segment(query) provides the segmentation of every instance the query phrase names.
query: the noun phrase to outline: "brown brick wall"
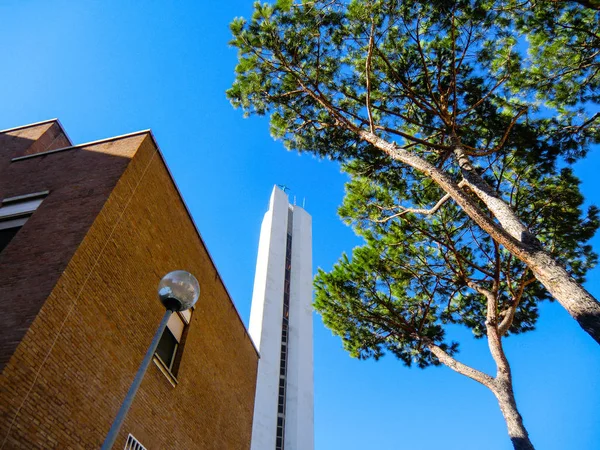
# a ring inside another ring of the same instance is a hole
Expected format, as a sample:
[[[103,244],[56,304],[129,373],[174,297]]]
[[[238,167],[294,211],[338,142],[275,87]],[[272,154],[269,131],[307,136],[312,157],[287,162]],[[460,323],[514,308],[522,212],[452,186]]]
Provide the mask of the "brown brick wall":
[[[11,159],[22,156],[70,146],[71,144],[68,138],[58,122],[54,120],[35,125],[27,126],[3,132],[0,132],[0,177],[2,177],[3,171],[10,163]]]
[[[0,174],[0,199],[48,190],[49,194],[35,213],[0,255],[0,369],[4,366],[34,319],[110,194],[144,137],[138,136],[89,147],[95,151],[77,149],[43,155],[11,163]]]
[[[178,385],[174,388],[153,363],[149,369],[114,447],[123,448],[127,433],[131,432],[149,449],[249,449],[258,356],[183,205],[149,134],[112,142],[111,155],[107,156],[100,148],[66,151],[13,163],[20,170],[66,167],[74,174],[81,170],[77,154],[94,159],[98,168],[73,185],[85,190],[93,179],[102,193],[106,185],[110,195],[81,241],[2,373],[0,388],[0,442],[6,439],[5,449],[20,448],[99,448],[135,373],[164,311],[156,297],[156,287],[163,274],[175,269],[189,270],[198,278],[202,292],[189,328],[178,374]],[[43,205],[49,211],[37,211],[5,252],[22,245],[16,242],[31,224],[28,240],[38,235],[33,230],[33,219],[45,217],[57,204],[49,201],[57,192],[53,190]],[[83,195],[67,202],[73,210],[87,204],[87,196]],[[112,191],[107,181],[113,172],[125,169]],[[137,151],[129,165],[127,155],[132,149]]]

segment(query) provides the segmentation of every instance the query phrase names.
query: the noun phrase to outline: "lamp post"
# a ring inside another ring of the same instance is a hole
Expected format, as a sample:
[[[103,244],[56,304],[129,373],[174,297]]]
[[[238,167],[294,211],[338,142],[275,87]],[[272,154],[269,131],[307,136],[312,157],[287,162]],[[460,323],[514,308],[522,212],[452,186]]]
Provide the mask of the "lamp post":
[[[158,286],[158,297],[166,310],[152,341],[121,406],[117,414],[100,450],[111,450],[119,431],[146,371],[152,359],[168,321],[173,312],[186,310],[194,306],[199,296],[200,290],[197,279],[190,273],[182,270],[178,270],[169,273],[163,277]]]

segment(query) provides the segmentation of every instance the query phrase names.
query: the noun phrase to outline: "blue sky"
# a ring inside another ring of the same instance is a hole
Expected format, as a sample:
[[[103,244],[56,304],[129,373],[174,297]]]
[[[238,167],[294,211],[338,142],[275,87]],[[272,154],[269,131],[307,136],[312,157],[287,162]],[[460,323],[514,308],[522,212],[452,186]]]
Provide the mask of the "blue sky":
[[[314,266],[329,269],[343,251],[349,251],[360,242],[337,218],[336,210],[342,199],[344,178],[336,164],[289,152],[270,138],[266,119],[243,119],[240,111],[233,110],[223,94],[232,82],[237,53],[226,45],[230,38],[228,24],[234,16],[249,16],[252,0],[210,2],[188,1],[61,1],[3,0],[0,4],[2,55],[0,67],[0,129],[58,117],[76,144],[151,127],[244,321],[248,320],[260,224],[274,183],[290,185],[291,193],[313,216]],[[500,450],[512,448],[497,404],[490,391],[446,368],[408,369],[389,355],[378,362],[352,360],[315,315],[315,437],[317,450],[414,449]],[[600,348],[583,332],[558,304],[542,304],[538,331],[506,340],[506,349],[513,368],[517,402],[534,444],[541,449],[593,449],[600,443]],[[588,202],[600,203],[597,173],[600,166],[600,148],[576,166]],[[466,332],[454,330],[462,339],[461,360],[483,370],[494,367],[483,341],[473,341]],[[589,274],[588,289],[600,297],[600,268]],[[600,238],[594,239],[595,248],[600,251]]]

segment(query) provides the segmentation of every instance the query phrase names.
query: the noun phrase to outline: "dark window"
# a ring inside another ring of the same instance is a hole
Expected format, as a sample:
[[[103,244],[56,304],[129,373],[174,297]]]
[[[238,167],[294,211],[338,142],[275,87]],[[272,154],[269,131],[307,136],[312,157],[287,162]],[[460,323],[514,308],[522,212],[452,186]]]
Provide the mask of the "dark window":
[[[182,360],[188,328],[191,320],[192,314],[191,310],[171,314],[166,327],[159,341],[155,354],[156,357],[169,372],[172,377],[176,377]]]
[[[16,235],[32,214],[24,214],[17,217],[0,218],[0,252],[2,252]]]
[[[4,250],[22,227],[39,206],[49,191],[45,191],[32,194],[22,195],[22,196],[5,199],[0,203],[0,253]]]
[[[166,327],[162,335],[157,348],[156,353],[169,370],[171,370],[175,357],[177,349],[179,343],[171,331]]]
[[[0,253],[7,246],[12,239],[17,233],[20,230],[21,226],[17,226],[17,227],[10,228],[0,229]]]

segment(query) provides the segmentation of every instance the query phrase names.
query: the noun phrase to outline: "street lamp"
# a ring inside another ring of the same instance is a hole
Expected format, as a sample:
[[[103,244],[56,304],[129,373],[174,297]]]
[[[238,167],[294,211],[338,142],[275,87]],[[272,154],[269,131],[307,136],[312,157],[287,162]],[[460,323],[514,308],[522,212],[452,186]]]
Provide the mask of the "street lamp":
[[[118,412],[101,448],[101,450],[111,450],[113,445],[130,406],[153,356],[169,319],[173,312],[186,310],[194,306],[199,296],[200,290],[197,279],[187,271],[177,270],[166,274],[161,280],[158,286],[158,298],[166,309],[165,313],[143,360],[124,400]]]

